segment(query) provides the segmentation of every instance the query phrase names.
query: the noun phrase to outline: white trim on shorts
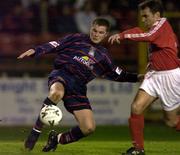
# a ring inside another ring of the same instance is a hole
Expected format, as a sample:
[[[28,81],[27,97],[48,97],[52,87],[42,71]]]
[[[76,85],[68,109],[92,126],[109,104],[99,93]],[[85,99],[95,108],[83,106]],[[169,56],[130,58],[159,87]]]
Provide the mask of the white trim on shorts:
[[[162,102],[162,106],[165,111],[170,111],[180,107],[180,68],[178,68],[174,69],[165,71],[149,71],[145,74],[145,78],[140,87],[140,89],[144,90],[146,92],[151,96],[160,98]]]

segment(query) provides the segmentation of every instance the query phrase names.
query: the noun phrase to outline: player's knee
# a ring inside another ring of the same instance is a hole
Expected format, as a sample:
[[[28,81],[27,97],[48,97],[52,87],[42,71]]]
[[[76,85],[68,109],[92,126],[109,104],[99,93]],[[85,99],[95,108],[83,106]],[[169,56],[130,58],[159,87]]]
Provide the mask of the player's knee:
[[[59,91],[51,91],[49,95],[49,97],[53,102],[57,103],[63,98],[63,94]]]
[[[86,127],[82,128],[82,131],[84,135],[88,135],[92,134],[95,130],[96,126],[95,128],[95,125],[87,125]]]
[[[166,125],[172,128],[176,127],[177,123],[177,121],[175,120],[166,119],[165,121]]]
[[[143,110],[143,109],[139,104],[135,103],[134,103],[131,105],[131,109],[132,113],[137,114],[142,114]]]

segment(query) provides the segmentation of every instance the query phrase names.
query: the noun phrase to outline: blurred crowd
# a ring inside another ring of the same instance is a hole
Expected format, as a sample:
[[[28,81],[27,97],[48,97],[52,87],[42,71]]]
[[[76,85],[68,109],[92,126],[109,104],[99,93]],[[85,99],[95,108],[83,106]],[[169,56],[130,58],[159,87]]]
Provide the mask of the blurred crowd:
[[[130,27],[136,25],[137,21],[137,4],[144,0],[81,0],[7,0],[0,3],[0,32],[22,33],[26,32],[35,33],[49,32],[54,33],[64,33],[79,32],[88,33],[90,23],[95,17],[100,16],[107,18],[111,22],[112,26],[112,30],[123,30]],[[164,6],[167,11],[171,11],[175,12],[180,10],[180,5],[177,0],[163,0]]]
[[[10,56],[15,55],[16,57],[19,53],[33,45],[39,44],[46,41],[58,38],[63,35],[69,33],[74,33],[78,32],[87,33],[89,32],[90,23],[98,16],[104,17],[109,20],[112,26],[112,33],[115,31],[121,31],[138,25],[138,18],[137,5],[144,0],[75,0],[3,0],[0,4],[0,57],[5,56]],[[131,64],[136,63],[137,65],[137,52],[134,51],[136,45],[130,46],[127,44],[121,44],[121,52],[119,52],[119,47],[115,46],[111,46],[111,52],[113,56],[117,59],[117,61],[121,60],[125,61],[123,63]],[[178,0],[163,0],[164,7],[167,12],[179,12],[180,8],[180,4]],[[180,36],[180,20],[176,21],[171,20],[175,23],[175,30],[178,36]],[[135,68],[131,68],[130,70],[135,70]],[[133,65],[132,66],[137,68],[137,66]],[[1,58],[0,62],[2,62]]]
[[[112,29],[126,28],[128,25],[132,25],[136,24],[136,11],[135,11],[137,4],[137,0],[122,1],[116,0],[110,1],[112,0],[97,0],[99,1],[91,0],[12,0],[7,0],[0,3],[0,32],[23,33],[25,32],[36,33],[48,32],[53,33],[64,33],[79,32],[88,33],[89,27],[92,20],[98,16],[102,16],[106,18],[110,21],[112,25]]]

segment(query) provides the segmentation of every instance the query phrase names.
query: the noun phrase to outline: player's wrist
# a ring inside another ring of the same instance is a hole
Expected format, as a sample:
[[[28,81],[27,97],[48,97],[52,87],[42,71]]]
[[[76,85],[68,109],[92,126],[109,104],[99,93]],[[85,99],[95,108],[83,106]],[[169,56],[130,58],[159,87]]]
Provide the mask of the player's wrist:
[[[124,34],[123,33],[119,33],[120,40],[123,40],[124,38]]]

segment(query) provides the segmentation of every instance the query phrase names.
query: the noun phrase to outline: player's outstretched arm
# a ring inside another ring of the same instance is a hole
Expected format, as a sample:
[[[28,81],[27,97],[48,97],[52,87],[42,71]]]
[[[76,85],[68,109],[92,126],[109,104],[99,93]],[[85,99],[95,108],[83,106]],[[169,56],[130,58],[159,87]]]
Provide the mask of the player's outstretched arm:
[[[28,50],[17,57],[17,59],[23,59],[21,58],[32,56],[35,52],[35,50],[34,49],[30,49]]]
[[[111,36],[110,36],[108,40],[109,43],[113,44],[115,42],[119,44],[120,42],[120,35],[119,34],[115,34]]]

